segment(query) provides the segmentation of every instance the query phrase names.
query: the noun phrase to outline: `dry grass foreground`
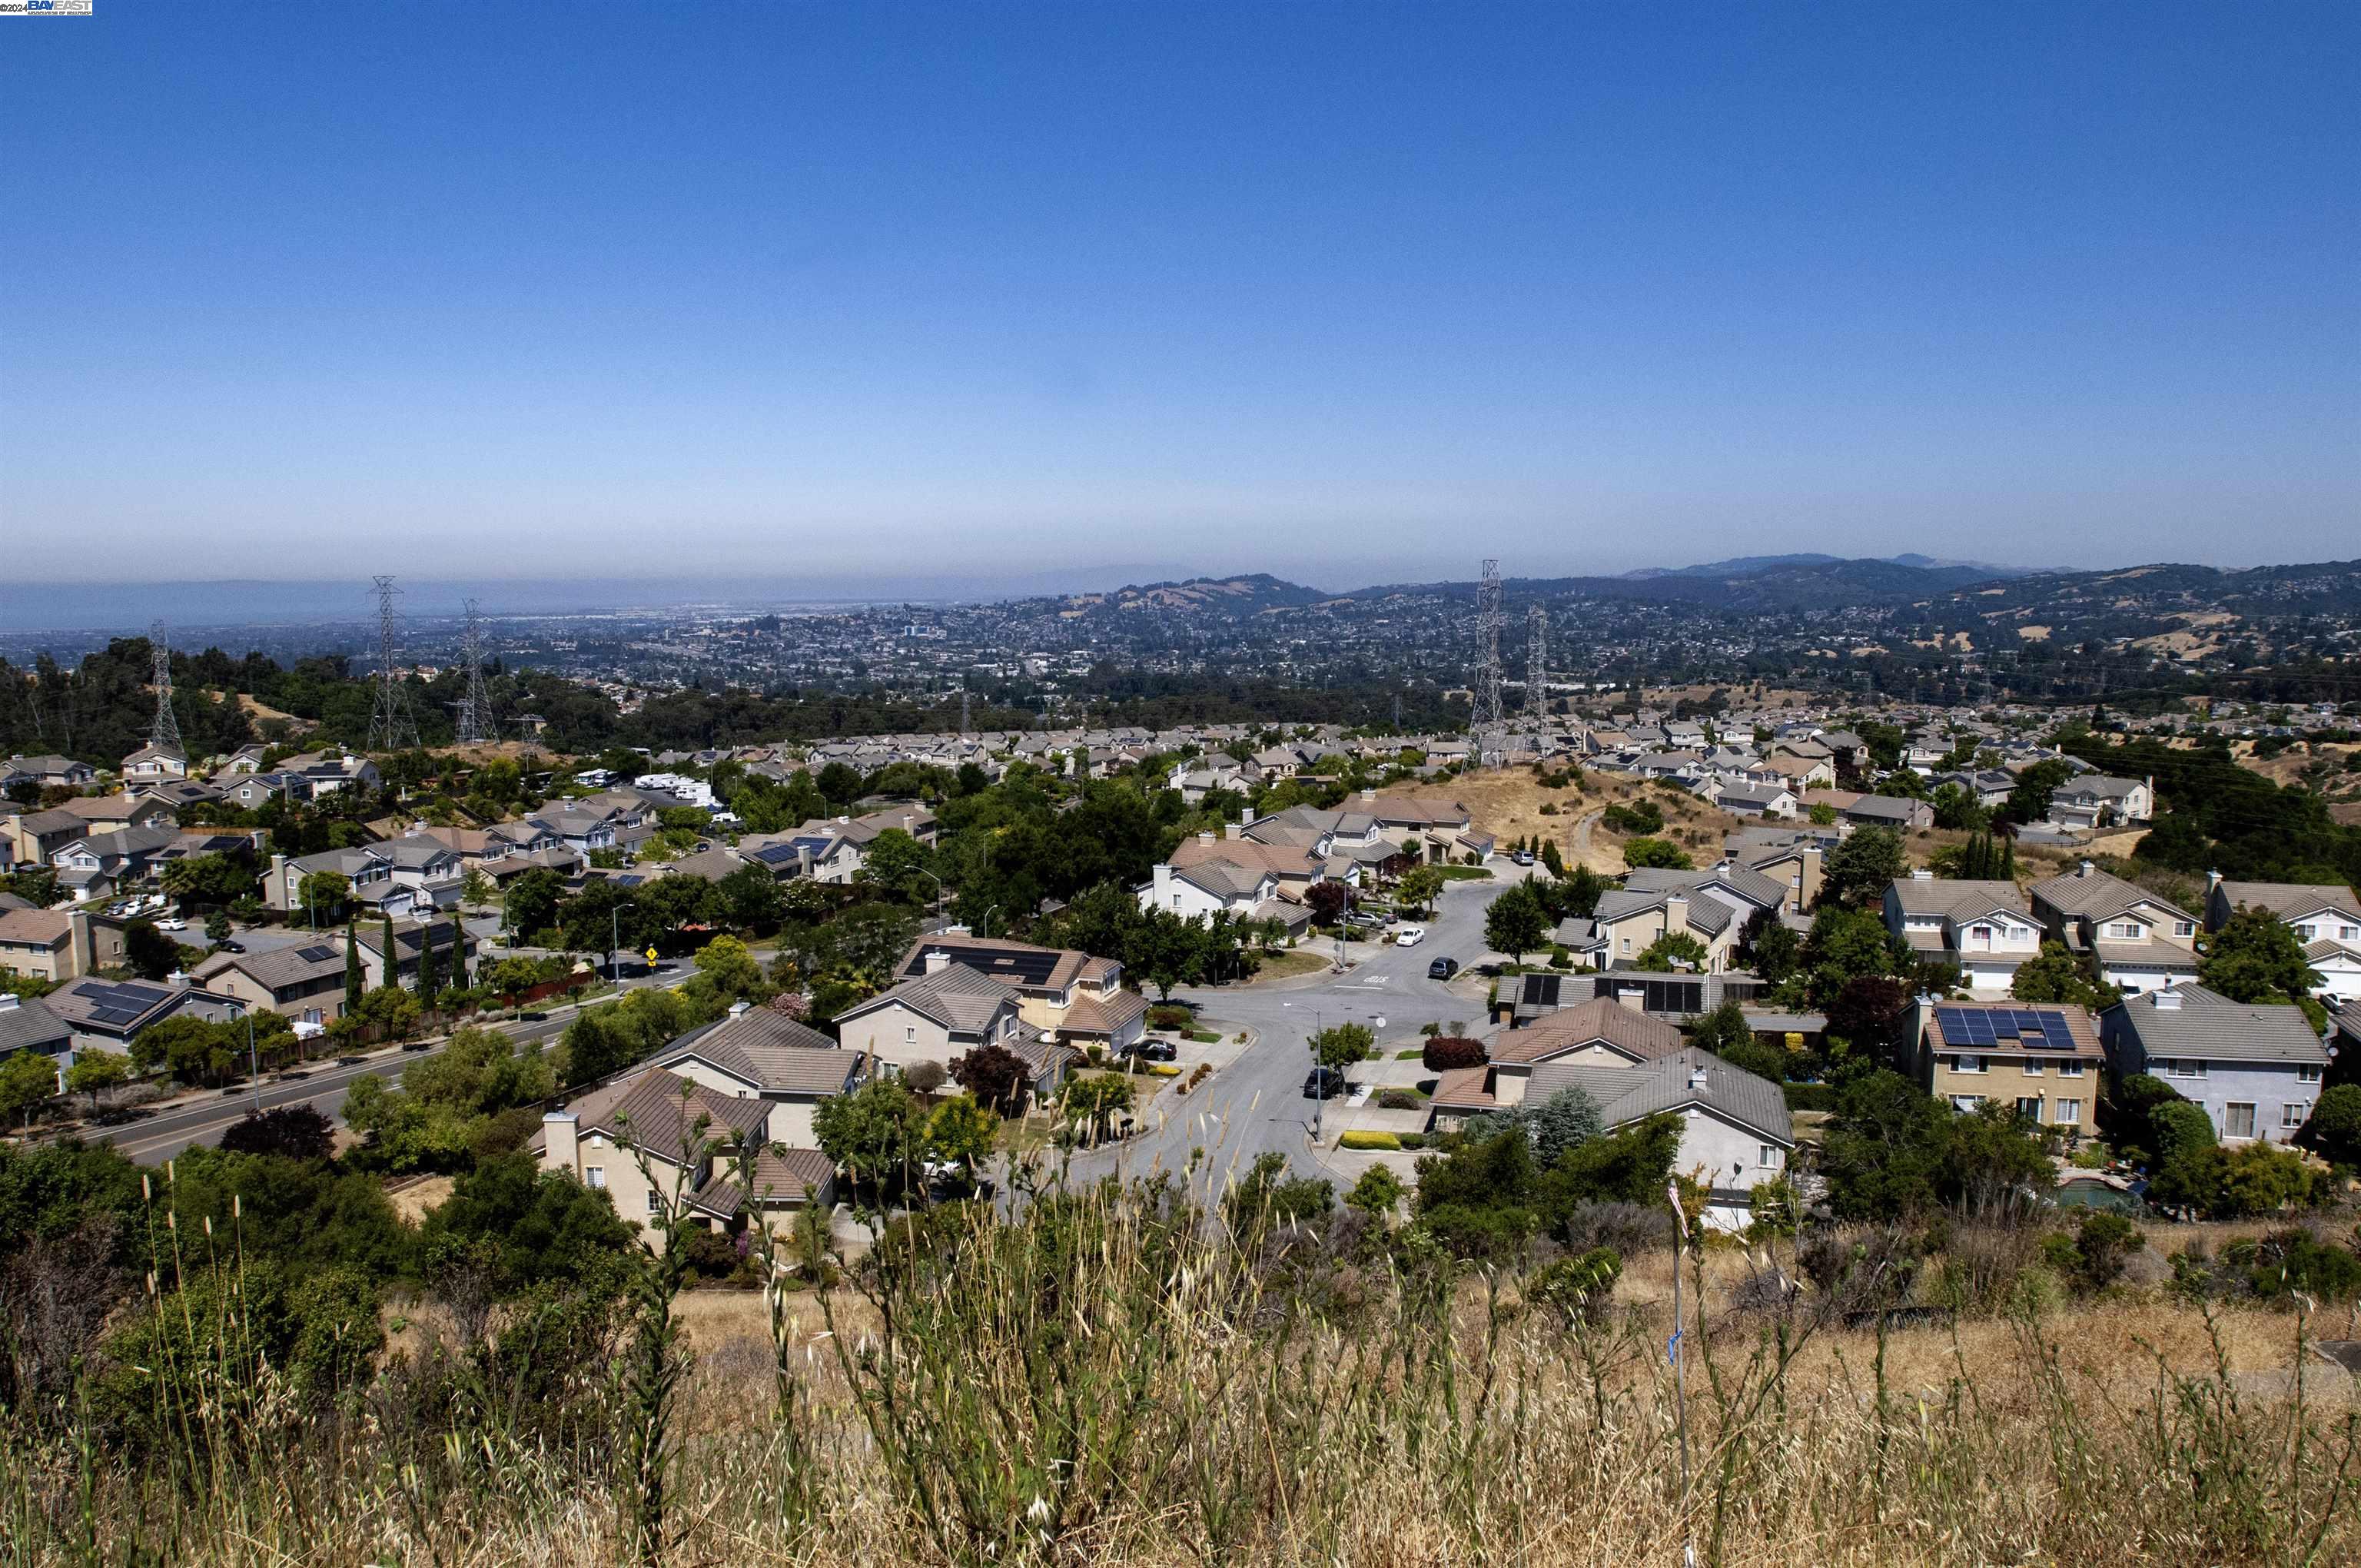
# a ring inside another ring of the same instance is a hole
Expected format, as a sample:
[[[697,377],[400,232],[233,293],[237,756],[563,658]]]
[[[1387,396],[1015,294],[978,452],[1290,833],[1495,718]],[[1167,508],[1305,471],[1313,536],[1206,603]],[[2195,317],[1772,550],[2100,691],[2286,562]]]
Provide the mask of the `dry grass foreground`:
[[[1708,1310],[1684,1323],[1687,1421],[1666,1359],[1668,1260],[1637,1272],[1631,1308],[1584,1298],[1578,1270],[1458,1271],[1412,1239],[1389,1247],[1350,1211],[1313,1233],[1231,1232],[1163,1190],[1042,1194],[1015,1221],[954,1210],[913,1245],[889,1239],[852,1283],[819,1295],[688,1299],[677,1389],[653,1404],[639,1397],[648,1318],[566,1334],[555,1365],[496,1336],[484,1354],[418,1354],[390,1367],[339,1409],[306,1409],[274,1367],[199,1364],[177,1442],[126,1460],[98,1452],[83,1428],[15,1420],[0,1464],[0,1533],[11,1563],[197,1562],[242,1564],[716,1563],[1582,1564],[1676,1563],[1688,1541],[1704,1563],[2332,1563],[2357,1557],[2353,1380],[2308,1352],[2309,1319],[2252,1310],[2213,1318],[2151,1294],[2037,1315],[1883,1333],[1841,1330],[1809,1301],[1735,1311],[1726,1255],[1697,1267]],[[635,1436],[653,1436],[662,1464],[634,1469]]]
[[[1464,773],[1440,793],[1467,807],[1474,826],[1505,844],[1532,836],[1556,841],[1570,864],[1576,857],[1580,823],[1607,806],[1644,797],[1658,804],[1665,817],[1663,837],[1686,849],[1699,865],[1718,860],[1725,835],[1743,825],[1741,819],[1681,790],[1658,787],[1598,772],[1585,772],[1583,788],[1545,788],[1526,767]],[[1603,875],[1621,875],[1626,869],[1621,849],[1625,838],[1594,823],[1579,859]],[[1540,813],[1544,803],[1555,807],[1553,816]]]

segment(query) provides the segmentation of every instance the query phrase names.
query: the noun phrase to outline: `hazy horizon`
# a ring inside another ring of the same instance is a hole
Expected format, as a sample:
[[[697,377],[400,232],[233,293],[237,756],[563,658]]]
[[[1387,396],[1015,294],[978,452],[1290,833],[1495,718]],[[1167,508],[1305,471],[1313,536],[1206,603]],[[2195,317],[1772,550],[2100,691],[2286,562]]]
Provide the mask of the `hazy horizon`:
[[[355,580],[381,570],[440,581],[796,581],[827,598],[956,598],[1255,570],[1332,588],[1472,576],[1485,554],[1521,576],[1600,574],[1760,554],[1932,554],[2045,568],[2347,557],[2361,517],[2361,10],[2322,7],[1784,8],[646,5],[421,2],[398,7],[101,4],[93,16],[12,25],[0,67],[16,139],[0,172],[0,226],[27,262],[0,317],[0,625],[27,622],[40,585]]]

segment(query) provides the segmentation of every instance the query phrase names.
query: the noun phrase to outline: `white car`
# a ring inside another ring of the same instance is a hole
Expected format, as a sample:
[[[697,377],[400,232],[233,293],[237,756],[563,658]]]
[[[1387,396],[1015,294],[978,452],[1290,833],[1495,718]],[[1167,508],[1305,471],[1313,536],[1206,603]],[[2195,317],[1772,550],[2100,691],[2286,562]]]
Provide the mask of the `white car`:
[[[155,922],[156,927],[162,931],[181,931],[187,929],[187,921],[178,916],[172,916]]]
[[[1395,945],[1400,948],[1414,947],[1422,941],[1427,933],[1423,927],[1413,925],[1397,927],[1395,933]]]

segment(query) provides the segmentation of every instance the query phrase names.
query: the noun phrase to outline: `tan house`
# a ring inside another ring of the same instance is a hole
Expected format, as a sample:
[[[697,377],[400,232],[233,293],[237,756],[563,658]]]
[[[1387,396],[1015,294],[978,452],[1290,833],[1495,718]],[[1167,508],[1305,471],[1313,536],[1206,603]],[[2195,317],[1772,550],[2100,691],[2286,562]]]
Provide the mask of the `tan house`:
[[[2195,945],[2200,924],[2196,916],[2141,887],[2101,871],[2086,859],[2071,872],[2033,884],[2029,891],[2032,912],[2049,937],[2059,941],[2074,955],[2094,959],[2103,981],[2133,994],[2195,979],[2199,966]]]
[[[215,953],[201,961],[192,970],[192,977],[209,991],[281,1014],[296,1022],[324,1025],[344,1015],[346,994],[346,957],[341,946],[324,936],[303,944],[256,953]],[[364,985],[373,988],[381,979],[364,963]]]
[[[977,938],[956,927],[939,935],[921,938],[906,953],[895,971],[898,980],[916,980],[957,965],[1005,985],[1017,996],[1022,1023],[1049,1038],[1084,1046],[1098,1044],[1117,1056],[1136,1047],[1144,1033],[1147,1003],[1138,993],[1124,990],[1121,963],[1072,949],[1056,948],[1007,940]]]
[[[855,1090],[869,1078],[872,1063],[863,1052],[841,1048],[837,1041],[783,1014],[740,1003],[724,1020],[680,1035],[652,1058],[652,1065],[719,1095],[763,1100],[773,1106],[766,1134],[770,1141],[803,1148],[818,1147],[812,1121],[821,1102]]]
[[[1482,1066],[1444,1072],[1433,1102],[1440,1116],[1512,1106],[1526,1100],[1533,1068],[1548,1062],[1576,1062],[1600,1066],[1626,1067],[1659,1060],[1683,1048],[1684,1037],[1675,1025],[1627,1007],[1609,998],[1598,998],[1543,1014],[1529,1025],[1502,1030],[1491,1042],[1488,1061]]]
[[[1021,1037],[1038,1036],[1025,1027],[1020,1001],[1013,988],[963,965],[947,963],[933,971],[901,982],[840,1014],[835,1021],[843,1046],[868,1053],[895,1074],[925,1060],[946,1066],[972,1048],[992,1044],[1016,1049]]]
[[[125,958],[123,932],[119,923],[93,918],[85,911],[53,911],[26,908],[0,910],[0,969],[55,982],[121,965]]]
[[[537,1148],[541,1168],[567,1172],[594,1191],[605,1191],[624,1222],[646,1227],[659,1225],[665,1204],[686,1204],[713,1230],[733,1229],[741,1220],[745,1199],[730,1177],[731,1166],[725,1151],[741,1142],[749,1147],[765,1143],[773,1106],[765,1100],[720,1093],[669,1072],[651,1069],[593,1091],[566,1108],[545,1113]],[[664,1233],[652,1228],[646,1239],[661,1249]]]
[[[1972,1111],[1991,1101],[2015,1108],[2030,1122],[2074,1135],[2090,1132],[2106,1057],[2094,1022],[2084,1008],[2069,1004],[1940,1001],[1915,1004],[1916,1069],[1922,1087],[1957,1111]]]

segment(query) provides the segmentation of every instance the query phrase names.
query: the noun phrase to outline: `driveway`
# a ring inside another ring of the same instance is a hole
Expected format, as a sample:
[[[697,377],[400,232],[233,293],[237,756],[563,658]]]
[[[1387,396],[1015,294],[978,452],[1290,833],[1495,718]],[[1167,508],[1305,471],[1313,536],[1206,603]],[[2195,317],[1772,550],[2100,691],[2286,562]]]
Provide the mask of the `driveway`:
[[[1301,1094],[1311,1065],[1307,1040],[1323,1027],[1357,1022],[1377,1032],[1380,1057],[1419,1044],[1422,1024],[1463,1021],[1473,1033],[1481,1024],[1483,992],[1427,979],[1427,966],[1437,957],[1448,956],[1469,967],[1493,957],[1483,938],[1483,919],[1491,901],[1524,872],[1496,856],[1493,881],[1447,883],[1424,941],[1408,949],[1367,943],[1347,946],[1354,966],[1342,975],[1327,971],[1266,985],[1182,990],[1175,997],[1194,1003],[1210,1025],[1251,1027],[1256,1042],[1188,1096],[1159,1095],[1158,1116],[1123,1145],[1076,1158],[1075,1172],[1086,1178],[1188,1170],[1193,1151],[1204,1151],[1193,1179],[1200,1198],[1210,1199],[1263,1154],[1282,1154],[1298,1175],[1326,1176],[1345,1189],[1371,1162],[1368,1157],[1331,1147],[1345,1107],[1336,1101],[1321,1107]],[[1315,1112],[1320,1114],[1322,1138],[1312,1135]]]

